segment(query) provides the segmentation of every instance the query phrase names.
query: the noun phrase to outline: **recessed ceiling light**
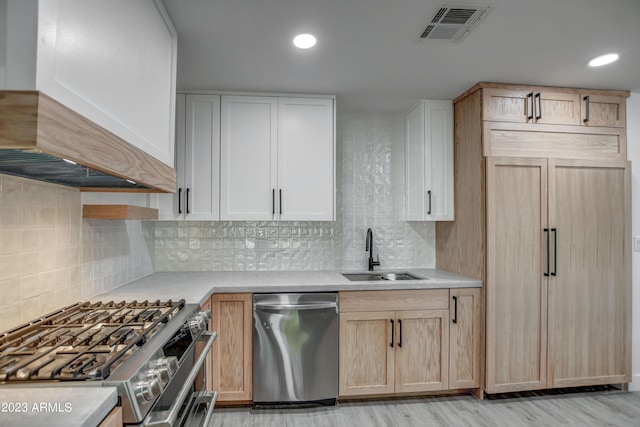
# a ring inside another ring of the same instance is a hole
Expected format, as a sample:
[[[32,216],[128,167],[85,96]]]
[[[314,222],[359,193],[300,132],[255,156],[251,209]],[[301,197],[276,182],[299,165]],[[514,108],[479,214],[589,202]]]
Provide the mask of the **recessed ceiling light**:
[[[610,54],[605,54],[594,58],[589,61],[588,65],[592,67],[597,67],[609,64],[618,60],[619,56],[618,54],[614,53],[608,53]]]
[[[301,49],[308,49],[314,46],[317,42],[317,38],[315,35],[307,33],[297,34],[293,39],[293,44],[297,47]]]

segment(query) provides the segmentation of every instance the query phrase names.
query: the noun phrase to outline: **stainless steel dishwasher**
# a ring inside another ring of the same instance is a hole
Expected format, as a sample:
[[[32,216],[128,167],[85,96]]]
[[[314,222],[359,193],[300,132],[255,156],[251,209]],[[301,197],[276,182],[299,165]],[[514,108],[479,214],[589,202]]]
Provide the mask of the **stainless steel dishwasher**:
[[[253,334],[253,395],[254,405],[259,406],[265,404],[296,404],[309,403],[330,405],[335,403],[338,393],[338,293],[287,293],[285,294],[254,294],[253,299],[254,329]]]

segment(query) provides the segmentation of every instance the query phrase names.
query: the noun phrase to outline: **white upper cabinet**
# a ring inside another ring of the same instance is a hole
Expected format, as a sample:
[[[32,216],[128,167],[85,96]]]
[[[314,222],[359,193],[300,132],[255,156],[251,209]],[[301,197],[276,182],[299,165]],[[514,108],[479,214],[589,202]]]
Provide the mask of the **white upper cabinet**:
[[[0,79],[5,90],[39,90],[169,166],[174,166],[174,132],[177,35],[161,0],[7,0],[6,16],[7,20],[6,37],[7,42],[4,61],[4,79]]]
[[[220,121],[220,96],[204,94],[178,94],[176,108],[176,148],[177,194],[157,195],[157,204],[160,220],[219,220]]]
[[[221,105],[221,162],[220,166],[221,178],[220,204],[222,220],[273,220],[276,214],[277,170],[277,97],[231,96],[222,96]]]
[[[303,98],[252,96],[221,96],[221,161],[220,220],[299,220],[330,221],[335,219],[335,151],[334,98]]]
[[[333,99],[285,98],[278,98],[278,175],[279,203],[278,210],[281,220],[296,220],[325,221],[334,219],[334,126]]]
[[[406,202],[405,221],[449,221],[454,220],[453,141],[453,105],[451,101],[429,100],[423,100],[405,115],[406,161]]]

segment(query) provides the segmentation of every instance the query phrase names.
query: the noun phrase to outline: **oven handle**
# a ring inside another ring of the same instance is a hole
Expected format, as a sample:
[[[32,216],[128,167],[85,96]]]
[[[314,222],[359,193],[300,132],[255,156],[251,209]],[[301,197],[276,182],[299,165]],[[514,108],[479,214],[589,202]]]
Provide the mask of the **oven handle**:
[[[204,363],[211,348],[217,336],[216,332],[203,331],[201,338],[205,336],[209,337],[202,352],[195,363],[187,379],[180,390],[172,406],[168,411],[168,415],[163,420],[152,420],[148,423],[143,424],[148,427],[173,426],[177,419],[179,410],[181,409],[183,403],[192,392],[191,387]]]
[[[193,418],[196,414],[196,406],[203,403],[209,403],[208,409],[202,422],[200,425],[205,427],[208,426],[210,420],[216,403],[218,398],[218,393],[216,392],[203,391],[193,393],[191,398],[194,403],[192,410],[182,425],[189,426],[193,423]],[[203,402],[200,400],[205,400],[207,401]]]

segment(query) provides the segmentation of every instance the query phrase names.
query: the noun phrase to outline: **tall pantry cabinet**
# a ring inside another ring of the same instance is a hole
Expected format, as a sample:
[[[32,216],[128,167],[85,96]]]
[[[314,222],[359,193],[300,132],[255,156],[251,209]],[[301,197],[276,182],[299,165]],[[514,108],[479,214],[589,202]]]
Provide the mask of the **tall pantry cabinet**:
[[[485,391],[491,393],[629,382],[631,341],[630,165],[626,160],[625,99],[629,92],[585,90],[489,84],[478,84],[455,101],[455,222],[436,224],[437,267],[484,280],[486,324]]]

